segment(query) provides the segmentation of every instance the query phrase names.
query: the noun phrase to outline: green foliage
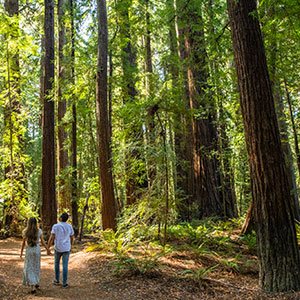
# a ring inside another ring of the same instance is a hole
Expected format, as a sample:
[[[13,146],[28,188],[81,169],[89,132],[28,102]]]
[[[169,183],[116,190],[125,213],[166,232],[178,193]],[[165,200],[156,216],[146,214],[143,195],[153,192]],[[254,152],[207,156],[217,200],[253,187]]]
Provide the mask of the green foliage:
[[[206,279],[208,275],[214,271],[219,266],[217,265],[209,267],[202,267],[195,269],[188,269],[181,272],[181,276],[182,275],[187,278],[190,278],[198,282],[200,282],[204,279]]]
[[[226,249],[230,248],[230,237],[231,231],[237,229],[240,223],[239,219],[224,222],[220,221],[215,221],[212,219],[206,219],[202,221],[198,221],[194,223],[183,223],[176,225],[171,226],[168,230],[168,235],[171,240],[178,240],[199,247],[199,249],[203,249],[205,245],[211,249],[215,248],[218,250],[222,249]]]
[[[133,240],[128,236],[123,233],[116,233],[111,230],[102,231],[101,239],[99,243],[88,247],[88,251],[99,251],[113,254],[114,258],[113,262],[115,275],[148,275],[159,270],[159,259],[166,254],[166,250],[154,243],[144,242],[140,242],[137,240]]]
[[[148,253],[138,258],[126,256],[119,257],[114,263],[115,269],[115,274],[120,276],[121,275],[125,276],[132,275],[145,275],[143,276],[151,275],[155,272],[159,272],[159,260],[163,254],[159,253],[159,254],[155,253],[151,255]]]
[[[257,249],[257,245],[256,234],[254,233],[249,233],[251,234],[244,235],[240,238],[242,242],[246,245],[248,250],[252,253],[256,253]]]
[[[238,273],[240,269],[240,267],[238,263],[238,262],[233,259],[220,259],[220,264],[227,270],[228,270]]]
[[[113,156],[112,165],[116,198],[119,209],[118,232],[116,236],[104,237],[104,245],[116,255],[126,256],[133,242],[147,242],[160,239],[166,224],[167,228],[167,243],[187,244],[200,254],[235,251],[231,235],[241,224],[241,219],[224,222],[213,220],[176,224],[181,207],[187,208],[189,196],[179,186],[178,181],[190,178],[179,178],[178,167],[191,171],[190,162],[179,157],[176,148],[182,135],[192,143],[181,118],[202,117],[213,107],[214,124],[218,129],[219,147],[226,145],[222,150],[208,153],[220,159],[223,172],[233,178],[240,216],[245,213],[251,200],[250,177],[232,48],[225,0],[219,1],[177,1],[177,11],[172,1],[118,1],[108,0],[107,5],[108,9],[110,65],[109,84],[112,142],[111,147]],[[0,9],[0,137],[0,219],[4,219],[4,214],[11,213],[21,222],[25,218],[38,213],[41,203],[41,119],[42,105],[40,97],[43,19],[43,1],[21,1],[20,16],[8,17],[3,4]],[[66,58],[66,78],[63,89],[64,97],[67,101],[67,112],[63,122],[68,137],[64,146],[71,158],[71,124],[73,120],[72,104],[77,106],[77,161],[79,214],[81,218],[88,197],[88,209],[85,221],[85,229],[88,233],[101,231],[101,207],[95,109],[95,89],[97,50],[97,14],[95,1],[75,0],[75,82],[70,80],[70,56]],[[288,139],[294,153],[294,144],[291,138],[291,127],[286,108],[287,87],[291,99],[297,130],[300,124],[299,103],[299,42],[300,30],[298,1],[294,0],[277,2],[266,0],[259,2],[259,19],[262,25],[267,56],[272,78],[284,102],[284,118],[287,124]],[[205,39],[205,56],[208,74],[205,92],[209,97],[204,97],[206,102],[200,109],[189,110],[186,95],[187,84],[183,71],[186,61],[178,57],[178,30],[184,26],[181,16],[189,16],[191,32],[203,31]],[[153,73],[146,72],[146,36],[150,34]],[[247,235],[239,240],[251,252],[256,253],[255,236]],[[128,208],[127,197],[128,180],[135,183],[134,197],[138,200]],[[124,51],[130,41],[135,62],[124,62]],[[60,175],[69,185],[72,170],[71,166]],[[137,91],[135,97],[129,97],[127,88],[129,81]],[[16,71],[12,60],[18,54],[20,62],[20,72]],[[20,105],[17,110],[13,110],[9,93]],[[195,205],[188,208],[197,216],[199,206]],[[154,107],[156,111],[150,120],[148,112]],[[20,85],[20,92],[12,89],[16,82]],[[70,30],[70,19],[66,15],[67,31]],[[128,260],[127,265],[139,264],[135,261]],[[150,15],[149,25],[146,20],[146,12]],[[64,52],[69,56],[69,43]],[[225,167],[224,161],[228,161],[229,166]],[[150,131],[151,120],[154,126]],[[57,94],[56,87],[52,94]],[[11,211],[6,208],[12,206]]]

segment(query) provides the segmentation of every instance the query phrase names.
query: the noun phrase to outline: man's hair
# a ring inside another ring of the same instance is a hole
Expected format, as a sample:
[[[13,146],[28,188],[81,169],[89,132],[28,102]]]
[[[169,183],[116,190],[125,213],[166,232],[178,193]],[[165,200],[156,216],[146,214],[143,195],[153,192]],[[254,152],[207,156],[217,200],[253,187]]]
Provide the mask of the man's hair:
[[[61,222],[66,222],[67,221],[69,217],[68,213],[65,212],[61,214],[60,219],[63,221]]]

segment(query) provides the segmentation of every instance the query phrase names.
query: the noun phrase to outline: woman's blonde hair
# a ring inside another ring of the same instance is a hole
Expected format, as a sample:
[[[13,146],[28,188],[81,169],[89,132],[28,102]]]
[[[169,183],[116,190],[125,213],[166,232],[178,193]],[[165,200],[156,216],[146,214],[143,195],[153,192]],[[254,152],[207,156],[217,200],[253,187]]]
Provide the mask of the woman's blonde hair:
[[[28,246],[33,247],[37,245],[38,233],[38,229],[37,222],[36,218],[32,217],[28,220],[27,226],[23,232],[23,237],[26,238]]]

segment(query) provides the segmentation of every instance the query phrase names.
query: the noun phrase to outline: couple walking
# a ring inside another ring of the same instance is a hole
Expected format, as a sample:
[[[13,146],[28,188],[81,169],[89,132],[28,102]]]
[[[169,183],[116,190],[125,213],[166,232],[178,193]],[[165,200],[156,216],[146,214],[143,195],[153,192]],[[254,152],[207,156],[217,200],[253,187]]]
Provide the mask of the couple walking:
[[[60,285],[60,261],[62,258],[62,265],[63,269],[62,276],[62,288],[68,288],[68,265],[69,257],[74,238],[74,232],[72,226],[66,222],[69,217],[67,213],[63,213],[59,219],[59,223],[53,225],[47,246],[43,238],[42,231],[38,226],[36,218],[29,218],[27,226],[23,232],[23,239],[20,256],[22,259],[24,248],[26,247],[23,275],[23,284],[31,287],[31,293],[34,294],[39,287],[40,275],[40,267],[41,257],[40,242],[45,248],[48,255],[52,255],[50,249],[54,241],[54,263],[55,279],[53,282],[54,285]]]

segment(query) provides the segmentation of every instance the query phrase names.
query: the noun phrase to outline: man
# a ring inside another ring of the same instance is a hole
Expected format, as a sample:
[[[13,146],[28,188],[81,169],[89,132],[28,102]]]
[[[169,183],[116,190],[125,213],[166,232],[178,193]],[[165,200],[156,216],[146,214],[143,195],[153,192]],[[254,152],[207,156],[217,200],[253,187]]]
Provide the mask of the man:
[[[67,289],[68,285],[67,281],[68,279],[68,264],[71,248],[73,244],[74,238],[74,232],[72,227],[70,224],[66,223],[69,217],[67,213],[63,213],[59,219],[60,222],[52,226],[52,228],[50,237],[48,241],[48,247],[50,248],[54,240],[54,246],[55,254],[54,252],[55,278],[53,284],[58,285],[60,284],[60,260],[62,257],[62,264],[63,268],[62,277],[62,287]]]

